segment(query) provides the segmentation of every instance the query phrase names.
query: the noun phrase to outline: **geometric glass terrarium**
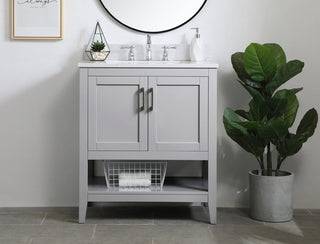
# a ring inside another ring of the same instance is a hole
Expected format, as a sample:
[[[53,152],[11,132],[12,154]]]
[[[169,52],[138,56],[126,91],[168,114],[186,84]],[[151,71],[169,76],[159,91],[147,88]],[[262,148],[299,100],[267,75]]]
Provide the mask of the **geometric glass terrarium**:
[[[85,51],[87,55],[91,61],[104,61],[108,56],[110,52],[110,49],[104,35],[99,23],[98,21],[97,23],[94,32],[91,37]]]

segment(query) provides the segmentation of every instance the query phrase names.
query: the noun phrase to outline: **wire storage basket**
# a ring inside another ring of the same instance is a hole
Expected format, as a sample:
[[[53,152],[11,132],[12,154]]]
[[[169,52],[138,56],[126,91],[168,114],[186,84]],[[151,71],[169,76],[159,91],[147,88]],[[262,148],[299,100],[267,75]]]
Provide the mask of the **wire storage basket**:
[[[165,177],[167,168],[167,161],[138,161],[140,162],[132,161],[104,161],[104,172],[106,181],[107,189],[115,191],[161,191],[163,187]]]

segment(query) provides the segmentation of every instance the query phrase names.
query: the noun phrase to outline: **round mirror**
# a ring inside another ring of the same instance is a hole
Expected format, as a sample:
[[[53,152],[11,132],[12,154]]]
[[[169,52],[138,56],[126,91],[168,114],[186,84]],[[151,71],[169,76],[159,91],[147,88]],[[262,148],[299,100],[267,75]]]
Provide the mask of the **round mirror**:
[[[192,19],[203,7],[207,0],[136,0],[100,0],[100,1],[109,14],[117,21],[123,25],[134,30],[147,33],[159,33],[169,31],[177,28],[183,25]]]

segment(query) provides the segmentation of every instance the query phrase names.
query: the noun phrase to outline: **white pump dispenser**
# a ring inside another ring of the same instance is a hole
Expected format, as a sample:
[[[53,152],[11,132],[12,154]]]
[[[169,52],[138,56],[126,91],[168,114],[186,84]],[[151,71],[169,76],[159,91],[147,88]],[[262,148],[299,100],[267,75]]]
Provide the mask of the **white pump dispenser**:
[[[196,30],[196,33],[194,37],[191,42],[190,49],[190,57],[191,61],[203,61],[203,55],[202,42],[200,38],[199,28],[190,28]]]

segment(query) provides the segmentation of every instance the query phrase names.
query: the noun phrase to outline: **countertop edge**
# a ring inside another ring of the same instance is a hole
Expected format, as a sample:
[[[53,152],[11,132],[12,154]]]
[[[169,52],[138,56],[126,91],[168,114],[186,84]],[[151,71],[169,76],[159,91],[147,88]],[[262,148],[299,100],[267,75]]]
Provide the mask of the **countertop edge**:
[[[97,62],[79,62],[78,65],[79,68],[166,68],[170,69],[171,68],[196,68],[201,69],[199,68],[208,69],[218,69],[219,65],[215,63],[207,62],[196,62],[174,63],[162,63],[160,62],[159,64],[155,63],[146,64],[136,63],[138,64],[132,63],[119,63]]]

